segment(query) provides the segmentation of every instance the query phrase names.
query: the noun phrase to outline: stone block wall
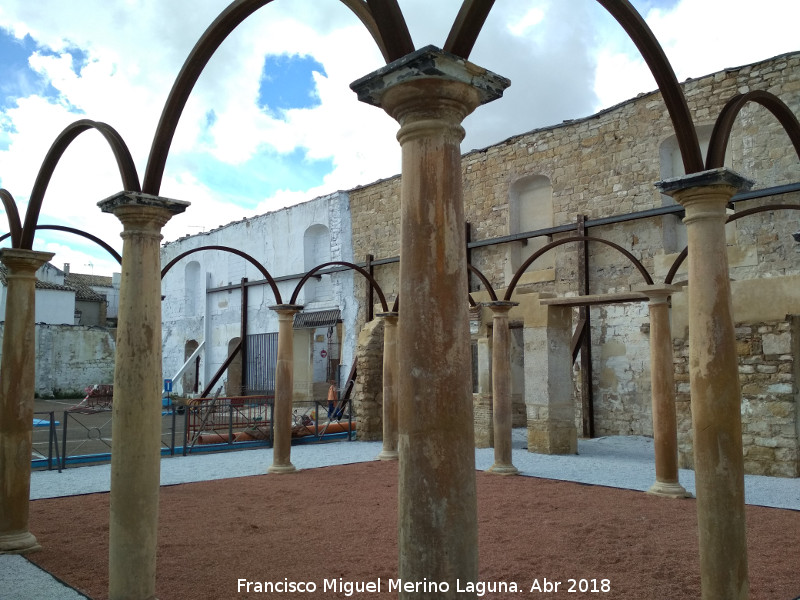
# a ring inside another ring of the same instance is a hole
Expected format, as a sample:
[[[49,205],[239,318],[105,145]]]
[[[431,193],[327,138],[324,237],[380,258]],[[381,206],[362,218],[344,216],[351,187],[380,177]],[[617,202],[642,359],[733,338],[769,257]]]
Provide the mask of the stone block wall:
[[[739,359],[739,377],[742,393],[742,432],[745,472],[751,474],[790,477],[800,477],[800,446],[798,442],[800,431],[800,412],[797,407],[800,402],[797,359],[800,348],[800,316],[792,315],[781,321],[753,323],[740,323],[736,324],[737,352]],[[693,453],[688,368],[688,344],[683,340],[674,340],[676,374],[676,396],[678,417],[679,457],[682,468],[693,468]]]
[[[653,436],[650,380],[649,313],[647,302],[639,302],[592,307],[592,318],[598,325],[592,333],[594,367],[593,372],[593,396],[596,436],[615,435],[636,435]],[[579,405],[579,396],[575,396],[575,404]]]
[[[661,207],[673,203],[654,188],[655,181],[675,175],[674,130],[660,93],[652,91],[591,116],[524,133],[462,156],[465,215],[473,242],[509,235],[514,185],[526,178],[547,177],[552,187],[552,213],[554,226],[573,225],[581,214],[592,220]],[[652,434],[649,382],[649,336],[642,328],[647,322],[646,304],[640,308],[592,308],[593,367],[592,378],[595,401],[595,426],[598,435]],[[701,138],[707,137],[724,104],[734,95],[764,89],[779,96],[795,114],[800,114],[800,51],[683,82],[687,103]],[[791,238],[797,228],[797,213],[776,211],[745,217],[728,226],[730,276],[738,281],[782,278],[800,274],[800,245]],[[774,116],[760,105],[750,104],[741,111],[731,134],[726,165],[755,181],[756,189],[800,181],[800,161]],[[400,176],[350,190],[354,259],[361,262],[367,253],[380,260],[399,256],[399,216]],[[670,215],[591,227],[589,234],[618,244],[633,254],[659,283],[683,247],[679,242],[684,228],[678,217]],[[589,247],[589,294],[624,292],[645,282],[633,265],[616,250],[594,242]],[[556,249],[552,277],[523,282],[516,292],[552,293],[559,296],[578,294],[578,244],[566,244]],[[520,241],[472,248],[472,264],[482,271],[496,290],[509,284],[508,248]],[[375,276],[390,300],[398,291],[398,262],[375,266]],[[800,203],[800,192],[737,203],[736,211],[773,203]],[[363,323],[365,286],[358,280],[355,293],[360,305],[359,322]],[[676,386],[688,395],[688,382],[679,371]],[[484,287],[472,276],[471,290]],[[685,281],[685,272],[679,272],[675,282]],[[520,254],[526,256],[531,252],[522,246]],[[554,234],[557,240],[572,233]]]
[[[357,367],[357,375],[353,398],[353,406],[358,424],[357,431],[357,439],[364,441],[382,440],[383,380],[383,336],[384,324],[382,319],[376,318],[365,325],[359,335],[356,351]]]
[[[42,398],[82,398],[85,394],[85,388],[94,384],[113,384],[116,345],[114,329],[74,325],[51,325],[39,323],[35,325],[36,377],[35,395]],[[4,323],[0,323],[0,344],[1,346]]]

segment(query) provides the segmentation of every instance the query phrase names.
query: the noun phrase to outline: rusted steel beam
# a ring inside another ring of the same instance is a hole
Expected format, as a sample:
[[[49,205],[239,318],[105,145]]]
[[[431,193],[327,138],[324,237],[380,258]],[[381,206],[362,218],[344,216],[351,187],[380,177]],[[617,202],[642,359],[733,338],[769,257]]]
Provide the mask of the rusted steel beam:
[[[479,34],[494,3],[494,0],[464,0],[446,40],[443,49],[465,59],[469,57]]]
[[[743,107],[750,102],[755,102],[769,110],[777,119],[788,135],[799,158],[800,156],[800,122],[788,106],[774,94],[766,91],[758,90],[735,96],[729,100],[723,108],[714,126],[710,140],[706,165],[706,169],[723,167],[728,141],[736,118]]]
[[[317,266],[306,273],[295,288],[291,297],[289,304],[296,304],[300,291],[307,281],[319,271],[330,266],[336,265],[345,266],[358,272],[366,278],[369,284],[375,291],[378,295],[382,308],[384,312],[389,312],[388,306],[383,292],[374,277],[365,269],[355,264],[344,261],[331,261]]]
[[[704,166],[697,135],[686,100],[676,76],[663,50],[647,24],[628,0],[597,0],[619,23],[637,47],[653,75],[660,90],[672,121],[686,173],[689,174],[702,171]]]
[[[36,230],[55,230],[75,234],[90,240],[96,243],[106,250],[117,262],[121,264],[121,256],[109,245],[102,240],[93,235],[81,230],[66,226],[52,225],[37,225]],[[12,234],[11,233],[0,235],[0,243]],[[13,238],[12,240],[12,247],[13,245]]]
[[[220,367],[201,394],[200,398],[206,398],[213,387],[230,365],[240,351],[243,345],[243,341],[241,339],[224,363]]]
[[[191,249],[177,256],[162,269],[161,274],[162,279],[171,268],[179,261],[183,258],[199,251],[212,250],[216,250],[223,251],[235,254],[245,259],[258,269],[268,282],[273,292],[277,304],[282,304],[282,299],[277,284],[265,267],[253,257],[243,251],[228,246],[212,245]]]
[[[580,318],[577,324],[571,340],[571,353],[573,364],[575,361],[578,354],[581,350],[581,346],[583,342],[587,325],[587,322],[585,318]]]
[[[359,19],[367,29],[379,48],[383,56],[387,63],[392,61],[391,60],[380,31],[369,7],[365,0],[341,0]]]
[[[653,285],[652,278],[647,270],[641,262],[627,250],[623,248],[619,245],[604,239],[590,236],[573,236],[554,241],[544,246],[537,251],[522,264],[515,274],[506,290],[503,300],[510,301],[514,291],[519,280],[527,269],[534,261],[547,252],[559,246],[567,243],[591,241],[601,243],[609,246],[626,256],[640,273],[647,284]]]
[[[0,238],[0,241],[10,236],[13,248],[19,248],[22,232],[21,219],[14,199],[10,192],[5,189],[0,189],[0,198],[6,213],[9,226],[9,233]]]
[[[764,212],[779,210],[800,210],[800,205],[787,204],[783,205],[779,204],[772,204],[755,207],[741,211],[729,216],[725,222],[728,223],[753,214]],[[679,268],[686,259],[688,255],[688,247],[685,247],[677,257],[670,268],[664,280],[664,284],[672,284],[673,280],[676,275]]]
[[[367,4],[380,34],[380,38],[385,45],[387,63],[399,59],[415,50],[408,28],[401,10],[396,0],[367,0]]]
[[[82,119],[67,126],[58,136],[48,151],[41,165],[32,190],[20,238],[20,248],[27,249],[32,249],[33,240],[45,192],[56,167],[61,157],[72,142],[82,133],[90,129],[95,129],[103,136],[108,143],[115,157],[125,191],[134,192],[140,192],[140,184],[133,159],[124,141],[115,129],[105,123]]]

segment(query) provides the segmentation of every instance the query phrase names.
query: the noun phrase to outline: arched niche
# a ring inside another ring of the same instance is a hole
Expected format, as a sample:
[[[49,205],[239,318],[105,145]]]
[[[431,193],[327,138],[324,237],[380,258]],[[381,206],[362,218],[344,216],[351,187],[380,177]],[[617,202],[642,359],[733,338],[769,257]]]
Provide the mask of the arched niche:
[[[244,394],[242,383],[242,371],[243,367],[242,358],[242,353],[239,351],[229,365],[227,371],[227,377],[225,387],[225,393],[228,397],[239,396]],[[240,338],[236,337],[231,339],[228,344],[228,357],[240,343]]]
[[[508,206],[508,235],[548,228],[554,226],[553,193],[552,183],[549,178],[543,175],[531,175],[519,179],[512,184],[509,191]],[[508,284],[516,271],[527,258],[550,241],[549,237],[539,237],[508,244],[505,274],[506,284]],[[540,281],[551,281],[555,279],[555,253],[547,253],[537,263],[537,269],[526,273],[524,283],[532,283]]]
[[[202,304],[199,300],[201,293],[201,286],[200,265],[198,261],[191,261],[184,267],[184,303],[185,309],[184,314],[187,316],[198,316],[201,312],[201,308]]]
[[[182,386],[182,390],[184,394],[191,394],[199,392],[199,372],[200,356],[198,355],[195,364],[187,367],[183,374],[181,382]],[[198,341],[193,339],[186,341],[184,348],[184,362],[189,359],[199,346]]]
[[[676,136],[672,135],[662,142],[659,149],[660,159],[660,178],[664,180],[684,175],[685,171]],[[687,233],[680,216],[670,215],[664,215],[662,222],[662,240],[664,252],[668,254],[679,252],[688,245]],[[697,134],[703,159],[707,157],[713,124],[697,125]],[[731,224],[726,227],[729,244],[735,244],[735,225]],[[662,206],[671,206],[676,204],[675,199],[662,193]],[[725,157],[725,166],[731,167],[730,151]]]
[[[327,226],[316,224],[305,229],[303,240],[304,254],[304,271],[309,271],[315,267],[331,260],[330,243],[330,232]],[[333,291],[329,275],[322,275],[320,279],[313,278],[306,282],[303,288],[303,304],[307,306],[313,303],[330,301],[333,297]]]

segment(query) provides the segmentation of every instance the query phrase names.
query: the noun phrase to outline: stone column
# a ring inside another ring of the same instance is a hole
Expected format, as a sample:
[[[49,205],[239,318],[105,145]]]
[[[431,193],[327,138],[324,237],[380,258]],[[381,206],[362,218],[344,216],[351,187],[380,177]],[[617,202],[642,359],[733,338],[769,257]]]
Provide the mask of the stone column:
[[[637,290],[648,296],[649,300],[650,330],[650,355],[652,411],[656,480],[648,492],[655,495],[673,498],[692,497],[679,482],[678,467],[677,423],[675,401],[674,369],[670,320],[670,309],[668,301],[671,294],[681,289],[677,286],[643,286]]]
[[[491,339],[488,332],[488,327],[480,327],[480,335],[477,340],[477,393],[473,394],[474,410],[475,448],[487,448],[494,447],[493,411],[491,366],[492,356]]]
[[[570,353],[572,308],[562,306],[542,306],[540,311],[530,311],[526,318],[524,333],[525,347],[525,389],[528,430],[528,451],[545,454],[577,454],[577,430],[575,420],[575,407],[572,394],[572,358]]]
[[[383,361],[383,408],[382,412],[383,444],[382,450],[377,457],[378,460],[398,460],[398,447],[397,438],[398,434],[397,417],[398,413],[397,398],[397,373],[398,367],[397,358],[397,333],[398,313],[394,312],[377,314],[384,320]]]
[[[456,581],[477,581],[478,571],[476,478],[474,455],[467,274],[460,142],[465,134],[460,122],[479,105],[499,97],[510,82],[453,55],[427,46],[352,84],[360,100],[379,106],[400,123],[398,138],[402,148],[400,295],[403,315],[398,324],[399,395],[398,428],[399,474],[398,510],[399,577],[408,582],[447,582],[450,591],[434,594],[439,599],[457,598]],[[421,596],[401,592],[400,598]]]
[[[8,268],[5,323],[2,347],[2,364],[0,368],[0,475],[2,479],[0,486],[0,554],[22,554],[41,549],[34,535],[29,532],[29,504],[35,381],[35,271],[55,254],[22,249],[3,248],[0,252],[0,261]]]
[[[123,243],[113,398],[109,549],[109,596],[111,600],[146,600],[155,596],[158,505],[160,478],[162,357],[160,253],[161,229],[173,215],[183,212],[189,203],[138,193],[122,192],[97,204],[105,212],[112,213],[123,223]]]
[[[294,385],[293,374],[294,352],[293,348],[294,334],[293,325],[294,315],[303,308],[298,305],[278,305],[270,308],[278,314],[279,324],[277,359],[275,379],[275,394],[273,412],[273,462],[268,469],[268,473],[283,474],[295,472],[296,468],[291,462],[291,446],[293,389]]]
[[[685,208],[688,237],[688,266],[690,381],[694,444],[702,596],[704,600],[740,600],[748,597],[749,586],[745,529],[744,478],[743,462],[740,389],[725,234],[726,206],[733,195],[748,184],[744,178],[726,169],[721,168],[660,182],[658,186],[662,193],[670,194]]]
[[[498,301],[486,304],[493,312],[492,385],[494,445],[494,463],[487,472],[503,475],[514,475],[519,473],[518,469],[512,465],[512,415],[511,392],[510,351],[509,319],[508,314],[512,307],[519,303]]]

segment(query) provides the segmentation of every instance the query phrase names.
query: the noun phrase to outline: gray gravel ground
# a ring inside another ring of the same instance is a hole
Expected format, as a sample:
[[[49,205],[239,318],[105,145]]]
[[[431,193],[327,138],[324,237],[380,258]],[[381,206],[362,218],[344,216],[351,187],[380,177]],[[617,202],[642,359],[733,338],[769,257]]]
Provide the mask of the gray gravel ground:
[[[525,448],[525,429],[514,430],[513,461],[522,475],[645,491],[653,484],[655,476],[653,442],[650,437],[606,437],[579,441],[579,455],[553,456],[529,453]],[[161,484],[165,485],[264,474],[272,461],[271,448],[165,458],[161,464]],[[0,588],[2,597],[17,600],[73,600],[87,598],[19,556],[0,556]],[[108,491],[110,486],[110,465],[67,468],[62,474],[55,471],[37,471],[31,475],[31,500]],[[297,445],[292,448],[292,462],[299,470],[374,460],[381,449],[381,442],[345,442]],[[800,480],[747,475],[745,479],[746,503],[755,505],[800,510]],[[493,463],[493,449],[477,449],[475,466],[480,470],[488,469]],[[680,470],[680,483],[691,493],[695,492],[694,471]]]

